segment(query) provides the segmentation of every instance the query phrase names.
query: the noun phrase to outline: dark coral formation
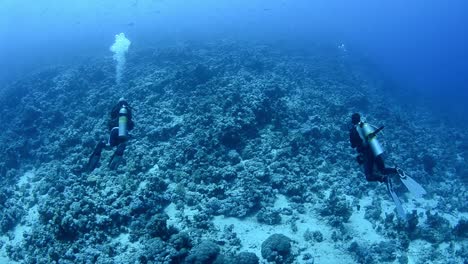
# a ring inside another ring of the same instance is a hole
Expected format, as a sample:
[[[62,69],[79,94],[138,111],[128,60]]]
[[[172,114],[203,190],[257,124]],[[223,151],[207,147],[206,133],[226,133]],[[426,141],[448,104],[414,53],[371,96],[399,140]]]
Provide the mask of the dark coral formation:
[[[194,247],[186,259],[186,263],[195,264],[203,264],[205,263],[210,264],[215,262],[220,252],[220,248],[219,247],[215,242],[209,241],[202,241],[201,243]]]
[[[291,239],[281,234],[274,234],[269,237],[262,243],[261,252],[263,258],[270,262],[277,263],[277,264],[282,263],[292,263],[294,257],[291,252]]]

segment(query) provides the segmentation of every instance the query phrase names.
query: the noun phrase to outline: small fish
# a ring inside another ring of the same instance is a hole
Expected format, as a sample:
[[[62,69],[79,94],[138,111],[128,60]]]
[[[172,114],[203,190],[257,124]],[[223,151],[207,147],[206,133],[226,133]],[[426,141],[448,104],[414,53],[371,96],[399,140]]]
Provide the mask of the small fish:
[[[132,27],[136,24],[134,22],[130,22],[125,25],[131,27]]]

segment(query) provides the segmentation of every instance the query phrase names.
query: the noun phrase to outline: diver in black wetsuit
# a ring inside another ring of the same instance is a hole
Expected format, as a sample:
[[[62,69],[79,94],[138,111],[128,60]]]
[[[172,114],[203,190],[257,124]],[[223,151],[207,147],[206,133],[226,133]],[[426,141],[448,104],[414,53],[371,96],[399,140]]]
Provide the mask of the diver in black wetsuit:
[[[357,113],[355,113],[351,116],[353,127],[349,130],[351,147],[356,149],[359,154],[357,158],[358,163],[364,165],[365,174],[367,181],[375,181],[384,182],[391,197],[395,204],[398,216],[402,219],[406,219],[406,213],[401,203],[401,202],[393,188],[392,181],[389,177],[389,175],[398,175],[400,180],[411,193],[416,197],[421,197],[426,194],[426,190],[412,178],[405,174],[403,170],[399,168],[389,168],[385,167],[383,157],[382,159],[383,150],[375,136],[384,128],[383,126],[377,129],[366,123],[361,121],[361,116]],[[382,175],[374,175],[374,165],[376,165],[381,174]]]
[[[387,182],[389,176],[387,175],[398,174],[397,168],[389,168],[385,167],[383,157],[382,158],[383,151],[379,143],[375,139],[376,134],[384,128],[382,127],[375,130],[365,123],[361,121],[361,117],[358,113],[354,113],[351,118],[353,126],[349,131],[351,147],[356,149],[359,154],[357,158],[358,163],[364,165],[365,174],[367,181],[372,181]],[[381,174],[382,175],[374,175],[374,165],[376,165]]]
[[[86,171],[91,172],[98,166],[101,155],[103,149],[110,149],[116,146],[117,147],[109,162],[108,166],[112,170],[116,169],[122,161],[127,141],[129,136],[128,132],[134,128],[134,123],[132,120],[132,109],[125,99],[121,98],[111,111],[108,126],[110,133],[108,141],[100,141],[96,146],[92,154],[89,159],[86,167]]]

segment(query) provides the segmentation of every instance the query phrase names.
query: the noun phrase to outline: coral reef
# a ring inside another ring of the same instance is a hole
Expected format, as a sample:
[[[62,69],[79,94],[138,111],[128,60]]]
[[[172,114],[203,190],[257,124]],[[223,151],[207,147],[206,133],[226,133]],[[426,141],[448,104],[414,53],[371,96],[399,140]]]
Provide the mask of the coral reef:
[[[202,242],[193,248],[190,253],[186,259],[186,263],[200,264],[205,263],[209,264],[215,262],[220,252],[220,250],[219,246],[215,243],[211,241],[202,241]]]
[[[270,262],[278,263],[292,263],[293,259],[293,255],[291,253],[291,240],[287,237],[281,234],[273,234],[265,240],[262,244],[261,249],[262,257]]]
[[[209,44],[190,43],[155,49],[131,49],[127,55],[123,81],[116,86],[112,59],[91,59],[85,63],[42,69],[4,87],[0,95],[2,131],[0,135],[0,242],[0,262],[41,263],[247,263],[326,263],[407,263],[409,259],[417,263],[444,260],[448,263],[462,263],[467,256],[466,221],[468,137],[462,127],[452,127],[436,118],[426,106],[405,105],[384,89],[385,79],[370,73],[360,58],[344,57],[335,46],[317,45],[295,55],[283,49],[258,44],[223,41]],[[379,136],[386,150],[388,167],[397,164],[429,191],[425,199],[415,200],[396,179],[395,188],[409,214],[406,222],[397,218],[384,185],[376,183],[367,183],[348,141],[348,120],[352,112],[362,112],[370,123],[386,125],[385,135]],[[108,138],[107,121],[109,112],[120,97],[125,97],[133,109],[135,126],[125,152],[123,165],[112,172],[107,166],[113,151],[103,151],[99,167],[89,174],[84,168],[97,142]],[[222,226],[216,219],[225,219]]]
[[[345,199],[340,199],[341,196],[336,193],[333,189],[328,198],[325,202],[326,206],[319,212],[323,216],[327,216],[329,221],[331,225],[337,227],[342,224],[347,222],[352,214],[352,210],[350,206]]]

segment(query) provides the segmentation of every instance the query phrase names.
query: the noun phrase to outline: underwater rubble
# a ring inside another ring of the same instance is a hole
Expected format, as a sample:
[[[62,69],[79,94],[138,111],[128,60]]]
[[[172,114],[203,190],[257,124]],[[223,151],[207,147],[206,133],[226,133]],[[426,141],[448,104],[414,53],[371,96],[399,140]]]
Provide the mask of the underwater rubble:
[[[273,47],[249,43],[219,42],[130,51],[121,85],[115,85],[113,64],[111,58],[95,59],[79,65],[57,66],[43,69],[5,87],[0,96],[3,131],[0,135],[0,183],[0,263],[379,263],[465,263],[468,258],[468,214],[466,185],[468,176],[468,134],[463,127],[451,127],[436,118],[426,106],[402,103],[383,88],[382,79],[367,72],[359,60],[344,56],[339,49],[319,44],[305,54],[293,55]],[[408,221],[398,219],[384,185],[368,182],[355,160],[355,152],[349,147],[348,124],[352,112],[360,112],[372,123],[387,125],[383,136],[387,166],[397,164],[425,186],[429,193],[422,199],[415,199],[397,184],[397,189],[409,214]],[[97,142],[107,137],[106,121],[112,107],[123,95],[133,108],[135,127],[125,153],[125,164],[112,172],[106,165],[112,153],[104,150],[100,167],[88,174],[84,167]]]

